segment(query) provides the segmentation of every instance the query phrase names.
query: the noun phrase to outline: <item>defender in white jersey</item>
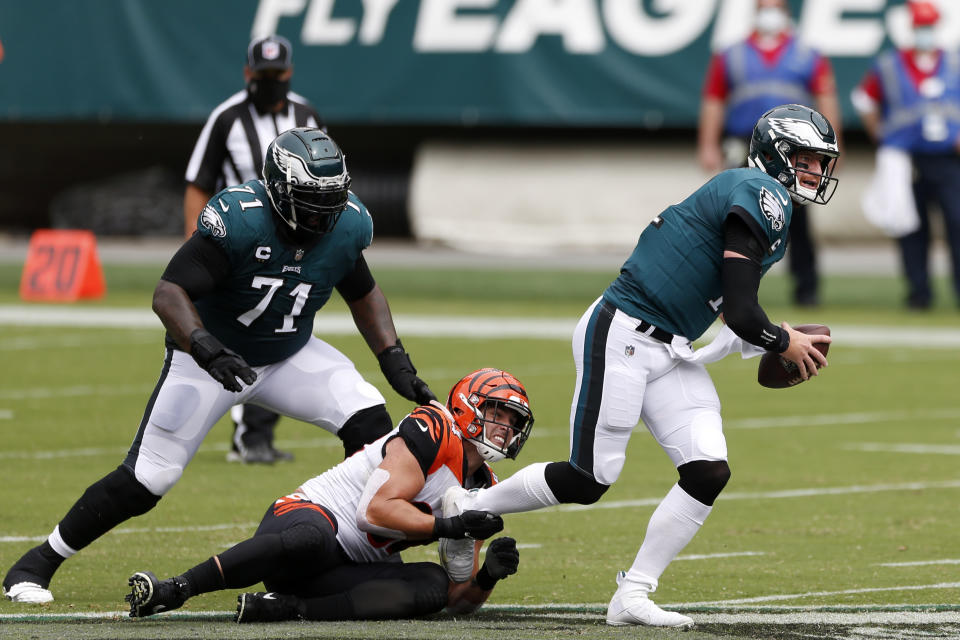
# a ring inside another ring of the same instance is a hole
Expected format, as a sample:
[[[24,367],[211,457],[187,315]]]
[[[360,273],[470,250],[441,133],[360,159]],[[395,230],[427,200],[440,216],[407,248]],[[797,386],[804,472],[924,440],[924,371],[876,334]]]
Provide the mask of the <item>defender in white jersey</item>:
[[[412,411],[396,428],[330,470],[303,483],[295,492],[279,499],[269,507],[255,535],[178,576],[160,581],[150,572],[136,572],[130,579],[130,617],[141,617],[178,608],[191,596],[216,590],[247,587],[262,581],[271,593],[246,593],[239,595],[236,622],[262,622],[295,619],[320,620],[405,618],[426,615],[448,608],[461,613],[473,611],[487,599],[496,582],[516,572],[520,557],[514,539],[503,537],[490,542],[482,568],[475,561],[467,581],[454,581],[436,562],[403,563],[398,553],[409,546],[426,544],[439,539],[472,539],[475,551],[488,538],[504,528],[501,516],[479,511],[445,513],[444,496],[450,487],[475,488],[492,486],[497,480],[487,462],[518,455],[534,423],[524,385],[506,371],[483,368],[464,377],[453,387],[444,406],[435,400]]]

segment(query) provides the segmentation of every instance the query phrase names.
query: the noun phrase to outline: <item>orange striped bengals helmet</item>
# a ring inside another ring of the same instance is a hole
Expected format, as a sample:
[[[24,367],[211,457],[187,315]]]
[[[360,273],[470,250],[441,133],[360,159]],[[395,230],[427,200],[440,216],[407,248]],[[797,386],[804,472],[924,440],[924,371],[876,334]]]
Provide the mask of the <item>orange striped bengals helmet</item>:
[[[470,373],[455,384],[448,397],[446,405],[453,416],[462,436],[475,445],[483,458],[490,463],[506,458],[515,458],[529,436],[534,420],[526,390],[520,381],[512,375],[499,369],[487,368]]]

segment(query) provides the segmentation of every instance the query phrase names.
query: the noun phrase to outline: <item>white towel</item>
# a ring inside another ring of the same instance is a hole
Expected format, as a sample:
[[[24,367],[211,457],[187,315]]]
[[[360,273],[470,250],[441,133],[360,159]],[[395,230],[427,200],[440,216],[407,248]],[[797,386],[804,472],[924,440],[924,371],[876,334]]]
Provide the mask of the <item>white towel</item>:
[[[873,176],[862,196],[861,203],[865,217],[870,223],[879,228],[888,236],[896,238],[906,235],[918,229],[920,224],[912,189],[912,164],[909,154],[904,150],[888,146],[881,146],[876,152],[876,164]]]
[[[765,353],[764,349],[746,342],[737,336],[725,323],[713,340],[709,343],[695,350],[691,347],[691,343],[682,337],[676,336],[669,348],[676,358],[690,362],[705,364],[718,361],[732,353],[740,352],[743,359],[751,358]]]

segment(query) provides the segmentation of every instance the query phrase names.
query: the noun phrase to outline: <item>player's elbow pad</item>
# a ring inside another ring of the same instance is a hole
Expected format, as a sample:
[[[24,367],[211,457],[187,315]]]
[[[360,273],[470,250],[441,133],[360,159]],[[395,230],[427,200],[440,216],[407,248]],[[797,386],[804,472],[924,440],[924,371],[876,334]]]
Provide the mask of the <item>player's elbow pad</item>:
[[[394,539],[406,539],[406,534],[401,531],[372,523],[369,511],[371,500],[379,490],[390,478],[389,472],[381,468],[375,468],[366,484],[357,507],[356,522],[358,529],[368,533]]]

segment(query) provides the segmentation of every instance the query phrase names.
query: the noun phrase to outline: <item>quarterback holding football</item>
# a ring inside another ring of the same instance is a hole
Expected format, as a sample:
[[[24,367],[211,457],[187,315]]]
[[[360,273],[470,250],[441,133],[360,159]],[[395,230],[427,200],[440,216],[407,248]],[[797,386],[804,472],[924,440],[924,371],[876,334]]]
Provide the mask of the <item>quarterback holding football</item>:
[[[621,269],[619,276],[583,315],[572,337],[577,376],[571,411],[570,460],[530,465],[496,486],[467,493],[459,489],[458,507],[500,514],[537,509],[561,503],[589,504],[598,501],[623,470],[628,440],[641,419],[676,468],[680,478],[654,512],[632,566],[617,575],[618,588],[607,606],[607,624],[685,627],[693,625],[691,617],[659,608],[649,597],[667,566],[698,532],[730,476],[718,395],[704,364],[734,350],[771,352],[795,365],[799,379],[806,380],[828,362],[819,347],[832,339],[824,333],[807,333],[771,322],[757,300],[761,277],[784,256],[794,202],[827,203],[838,184],[832,175],[839,153],[834,127],[818,112],[803,105],[783,105],[766,112],[754,126],[748,166],[719,173],[682,202],[666,208],[643,230],[635,249]],[[695,351],[690,347],[722,313],[727,326],[713,343]],[[469,558],[470,548],[454,541],[446,546],[447,563],[454,563],[460,553]]]

